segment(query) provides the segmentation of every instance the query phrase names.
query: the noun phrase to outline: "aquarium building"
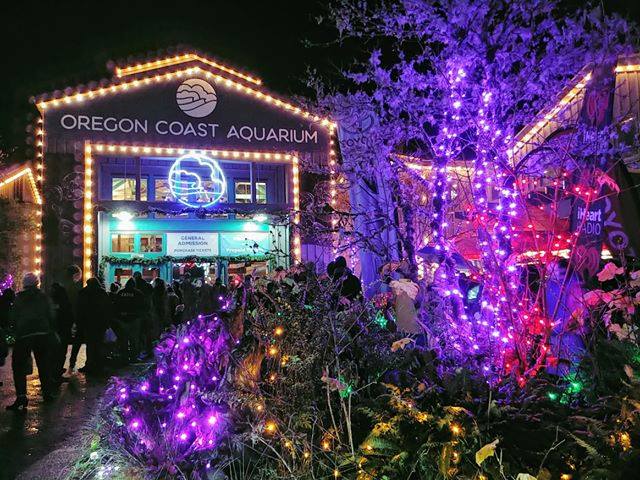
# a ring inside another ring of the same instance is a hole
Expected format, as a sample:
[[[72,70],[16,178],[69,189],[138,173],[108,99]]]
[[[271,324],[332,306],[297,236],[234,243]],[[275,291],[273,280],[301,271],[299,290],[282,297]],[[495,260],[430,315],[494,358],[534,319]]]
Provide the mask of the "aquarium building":
[[[36,135],[36,179],[42,194],[42,234],[35,261],[49,282],[61,278],[68,264],[82,265],[84,279],[100,274],[107,281],[125,281],[139,270],[148,281],[158,277],[171,281],[198,267],[208,278],[233,274],[262,273],[303,259],[304,246],[299,232],[301,184],[306,169],[326,173],[326,184],[330,186],[335,167],[332,136],[335,124],[267,91],[259,79],[236,70],[200,53],[184,52],[176,55],[111,65],[112,78],[35,97],[40,116]],[[333,194],[328,186],[328,203]]]

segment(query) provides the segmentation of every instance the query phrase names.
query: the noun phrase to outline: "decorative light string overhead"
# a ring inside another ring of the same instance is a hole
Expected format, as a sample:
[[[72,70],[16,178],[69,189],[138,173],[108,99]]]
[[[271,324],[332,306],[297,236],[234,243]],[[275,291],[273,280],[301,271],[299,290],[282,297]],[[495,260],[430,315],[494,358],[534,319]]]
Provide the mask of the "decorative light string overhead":
[[[221,64],[213,60],[194,53],[187,53],[170,57],[123,67],[115,67],[115,74],[120,77],[146,72],[146,71],[158,69],[193,61],[197,61],[218,69],[254,84],[258,85],[262,85],[262,80],[240,72],[234,69]]]
[[[42,272],[42,257],[41,253],[42,249],[41,244],[42,234],[41,236],[42,198],[38,185],[42,180],[41,174],[35,177],[31,168],[26,167],[3,179],[0,179],[0,187],[6,186],[26,176],[32,192],[36,205],[36,214],[39,220],[37,233],[35,235],[35,241],[33,242],[32,263],[31,267],[35,274],[39,276]],[[36,163],[36,167],[42,172],[42,161]]]
[[[118,93],[150,84],[182,77],[186,75],[201,74],[208,78],[213,79],[244,94],[251,95],[262,101],[316,122],[327,128],[335,128],[336,124],[327,118],[323,118],[268,93],[244,85],[199,67],[191,67],[186,69],[167,73],[154,75],[87,91],[74,93],[58,98],[37,101],[38,108],[44,112],[48,109],[85,101],[110,94]]]
[[[542,118],[530,128],[526,128],[515,137],[515,143],[513,148],[507,150],[507,155],[514,160],[520,152],[528,146],[530,141],[534,139],[549,123],[553,122],[559,113],[573,100],[581,93],[591,77],[591,72],[589,71],[580,78],[576,83],[565,95],[561,97],[557,104],[548,110],[542,112]]]
[[[527,145],[537,135],[556,118],[558,114],[574,100],[584,89],[588,82],[591,78],[592,72],[590,71],[583,71],[578,77],[573,86],[569,88],[567,93],[562,96],[554,106],[542,112],[541,119],[534,124],[522,130],[515,138],[515,143],[512,149],[508,149],[507,153],[512,159],[516,159],[518,155]],[[636,73],[640,72],[640,64],[631,64],[627,65],[617,65],[615,69],[615,74]]]

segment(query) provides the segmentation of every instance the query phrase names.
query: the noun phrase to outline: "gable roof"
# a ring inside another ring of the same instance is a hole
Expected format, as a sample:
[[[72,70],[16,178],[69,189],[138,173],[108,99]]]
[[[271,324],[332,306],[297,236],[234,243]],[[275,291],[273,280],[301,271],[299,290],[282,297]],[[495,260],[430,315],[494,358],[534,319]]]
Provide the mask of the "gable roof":
[[[261,80],[223,65],[212,59],[192,52],[168,56],[151,61],[113,67],[114,75],[111,79],[68,88],[64,90],[41,94],[31,99],[41,112],[67,104],[89,101],[95,98],[126,91],[137,87],[197,73],[201,73],[208,78],[216,80],[245,94],[254,96],[258,100],[281,108],[294,114],[318,123],[331,130],[336,127],[336,122],[306,110],[263,89]]]
[[[42,199],[39,191],[36,185],[36,179],[29,163],[26,164],[16,165],[0,171],[0,190],[21,179],[26,176],[31,189],[32,196],[37,204],[42,204]],[[3,196],[0,191],[0,197]]]
[[[256,85],[262,85],[262,80],[260,79],[238,71],[233,68],[226,66],[211,58],[194,52],[190,52],[156,59],[152,61],[141,62],[122,66],[114,66],[113,71],[117,77],[123,77],[149,71],[162,69],[167,67],[189,63],[194,63],[219,70],[237,78]]]
[[[514,162],[522,158],[537,148],[560,127],[563,120],[575,121],[579,115],[584,95],[584,90],[591,77],[593,67],[589,64],[581,70],[560,93],[552,103],[538,114],[536,119],[520,131],[514,138],[514,145],[511,151],[511,157]],[[619,56],[615,70],[616,77],[614,107],[614,118],[626,110],[631,110],[634,103],[637,110],[640,97],[638,90],[640,83],[640,54],[625,56]],[[626,95],[621,95],[620,92],[623,88],[627,90]],[[635,100],[630,98],[630,93],[636,96]]]

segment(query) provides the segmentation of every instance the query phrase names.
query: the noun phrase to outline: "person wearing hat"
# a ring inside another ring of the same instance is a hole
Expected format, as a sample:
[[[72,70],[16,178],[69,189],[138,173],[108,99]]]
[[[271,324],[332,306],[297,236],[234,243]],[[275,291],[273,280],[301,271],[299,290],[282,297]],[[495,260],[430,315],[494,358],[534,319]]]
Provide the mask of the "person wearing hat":
[[[35,357],[40,379],[42,395],[45,401],[50,401],[53,397],[53,385],[50,368],[53,364],[54,356],[52,337],[53,337],[54,312],[52,303],[47,295],[39,289],[39,277],[33,273],[27,273],[23,279],[23,290],[17,294],[11,316],[15,329],[15,343],[12,355],[12,366],[14,382],[16,393],[16,401],[11,405],[7,406],[7,409],[21,412],[25,411],[28,403],[26,378],[31,369],[31,358],[32,352]]]
[[[362,298],[362,285],[360,279],[352,273],[348,267],[344,256],[337,256],[334,262],[333,275],[332,275],[340,296],[352,301],[357,300]]]

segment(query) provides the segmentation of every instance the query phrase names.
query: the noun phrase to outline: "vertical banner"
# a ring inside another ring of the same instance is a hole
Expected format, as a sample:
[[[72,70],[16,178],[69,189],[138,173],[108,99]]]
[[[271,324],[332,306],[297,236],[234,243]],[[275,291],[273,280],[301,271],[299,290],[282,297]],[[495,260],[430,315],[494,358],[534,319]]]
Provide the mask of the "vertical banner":
[[[343,161],[343,166],[350,184],[349,194],[352,212],[356,214],[354,228],[358,235],[367,240],[367,244],[359,249],[359,257],[363,282],[366,286],[378,279],[378,270],[385,262],[398,259],[397,240],[394,230],[385,226],[393,222],[393,204],[385,180],[389,166],[383,159],[382,143],[377,132],[378,120],[370,105],[370,99],[362,94],[336,97],[334,107],[338,121],[338,135]]]
[[[606,173],[616,185],[617,191],[607,197],[604,207],[606,218],[603,218],[603,238],[609,249],[614,253],[635,256],[640,255],[640,193],[640,175],[634,175],[630,173],[622,158],[612,159],[606,156],[602,156],[593,163],[595,167]],[[611,125],[613,118],[613,107],[614,103],[616,78],[615,73],[615,62],[607,65],[595,68],[590,82],[587,88],[580,116],[581,122],[597,130],[601,130]]]
[[[573,200],[570,228],[571,232],[579,232],[574,256],[577,270],[587,277],[594,276],[599,266],[601,248],[605,235],[606,199],[592,201],[590,196],[584,197],[576,194]],[[597,143],[601,142],[601,131],[611,125],[615,90],[615,62],[594,67],[590,80],[586,87],[579,118],[579,122],[584,126],[580,142],[598,147]],[[595,155],[584,158],[580,170],[574,173],[573,184],[577,192],[593,191],[600,184],[597,179],[609,169],[611,158],[607,155]],[[604,193],[601,187],[598,197]],[[597,148],[601,151],[606,151],[606,148]]]
[[[640,174],[634,174],[629,171],[623,160],[619,160],[612,169],[611,176],[620,189],[619,193],[608,198],[606,216],[604,227],[606,235],[605,241],[609,249],[614,253],[638,257],[640,253]]]
[[[591,78],[586,88],[580,115],[580,122],[597,130],[601,130],[611,124],[613,112],[613,105],[615,90],[615,63],[608,63],[610,64],[600,65],[595,67],[592,73]]]

